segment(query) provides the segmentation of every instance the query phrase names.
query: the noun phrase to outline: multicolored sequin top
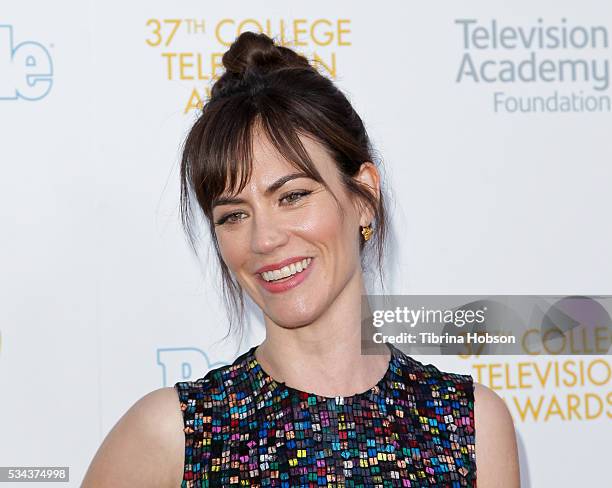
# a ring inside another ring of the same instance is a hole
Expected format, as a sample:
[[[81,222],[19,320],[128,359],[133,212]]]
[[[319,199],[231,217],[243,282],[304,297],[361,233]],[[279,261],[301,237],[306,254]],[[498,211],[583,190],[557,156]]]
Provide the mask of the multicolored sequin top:
[[[388,368],[383,378],[368,391],[347,397],[327,397],[298,390],[275,380],[266,373],[255,358],[255,345],[231,364],[214,369],[198,380],[175,383],[183,414],[185,438],[185,458],[183,488],[216,486],[243,487],[474,487],[476,482],[473,380],[471,376],[442,372],[433,365],[424,365],[388,343],[392,353]]]

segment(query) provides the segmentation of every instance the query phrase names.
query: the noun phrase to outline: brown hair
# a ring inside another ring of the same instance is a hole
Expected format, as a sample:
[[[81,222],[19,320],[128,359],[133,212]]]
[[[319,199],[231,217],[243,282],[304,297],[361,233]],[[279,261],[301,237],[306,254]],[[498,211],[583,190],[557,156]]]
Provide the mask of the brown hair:
[[[376,247],[382,287],[382,272],[385,242],[388,225],[382,181],[379,196],[353,178],[364,161],[374,162],[373,150],[363,122],[343,93],[329,79],[318,72],[305,57],[286,47],[277,45],[265,34],[243,32],[221,58],[226,71],[215,83],[199,117],[189,132],[184,144],[181,163],[181,219],[191,246],[197,255],[196,236],[194,232],[192,203],[194,194],[199,208],[206,217],[222,275],[223,295],[229,310],[239,312],[240,322],[244,317],[244,299],[242,287],[234,279],[222,258],[216,236],[212,212],[215,200],[228,189],[237,194],[246,186],[252,172],[252,137],[255,128],[261,129],[281,155],[295,167],[330,190],[313,163],[297,135],[303,134],[322,144],[333,158],[345,189],[370,208],[374,216],[372,226],[375,232],[369,242]],[[360,240],[360,254],[363,268],[366,263],[366,242],[361,236],[359,228],[354,237]],[[232,314],[229,314],[230,331],[232,327]]]

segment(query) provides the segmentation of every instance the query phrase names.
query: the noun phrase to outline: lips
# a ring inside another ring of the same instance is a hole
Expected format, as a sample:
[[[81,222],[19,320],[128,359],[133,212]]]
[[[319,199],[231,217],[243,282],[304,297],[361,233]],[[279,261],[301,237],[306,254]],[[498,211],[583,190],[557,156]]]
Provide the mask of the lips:
[[[289,266],[290,264],[299,262],[312,256],[298,256],[296,257],[289,258],[279,262],[264,266],[260,268],[255,271],[256,274],[260,274],[266,271],[270,271],[274,270],[279,269],[285,266]]]
[[[297,287],[306,280],[316,266],[315,263],[316,259],[311,259],[310,264],[300,272],[298,272],[282,280],[269,281],[269,282],[264,279],[261,274],[257,274],[256,277],[262,288],[271,293],[276,294],[286,292]],[[287,262],[291,263],[291,260],[286,260],[285,263]]]

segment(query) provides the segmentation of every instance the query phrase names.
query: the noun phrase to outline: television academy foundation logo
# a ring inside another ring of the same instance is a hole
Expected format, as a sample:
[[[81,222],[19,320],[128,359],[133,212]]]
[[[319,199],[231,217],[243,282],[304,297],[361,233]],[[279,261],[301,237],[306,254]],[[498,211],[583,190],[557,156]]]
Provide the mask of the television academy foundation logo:
[[[47,48],[39,42],[33,41],[16,42],[12,25],[0,25],[0,100],[18,100],[39,101],[48,95],[52,87],[53,81],[53,64],[51,56]]]
[[[494,113],[579,112],[610,112],[612,103],[609,93],[610,83],[610,48],[609,29],[604,25],[580,25],[569,22],[567,18],[561,18],[559,22],[549,23],[540,18],[533,22],[517,25],[506,24],[496,19],[486,20],[460,18],[454,20],[462,51],[455,78],[456,83],[487,85],[493,86],[491,101]]]

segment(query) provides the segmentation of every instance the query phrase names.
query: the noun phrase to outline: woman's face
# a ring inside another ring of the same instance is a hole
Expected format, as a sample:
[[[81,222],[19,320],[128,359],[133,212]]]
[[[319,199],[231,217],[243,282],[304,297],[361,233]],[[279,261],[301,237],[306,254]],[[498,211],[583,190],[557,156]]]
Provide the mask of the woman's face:
[[[213,210],[216,234],[223,260],[243,288],[269,319],[279,326],[293,328],[311,323],[326,311],[352,280],[359,279],[361,271],[359,253],[359,226],[369,224],[369,215],[362,212],[351,201],[343,188],[333,160],[321,145],[308,137],[299,136],[321,176],[337,197],[345,212],[344,220],[332,195],[324,186],[304,175],[289,179],[279,186],[274,184],[284,177],[298,172],[273,147],[265,137],[256,134],[253,145],[253,170],[251,178],[241,193],[236,196],[241,202],[217,204]],[[281,270],[285,264],[299,262],[283,271],[296,274],[276,281],[280,273],[258,273],[263,266]],[[303,267],[305,257],[309,260],[307,267]]]

